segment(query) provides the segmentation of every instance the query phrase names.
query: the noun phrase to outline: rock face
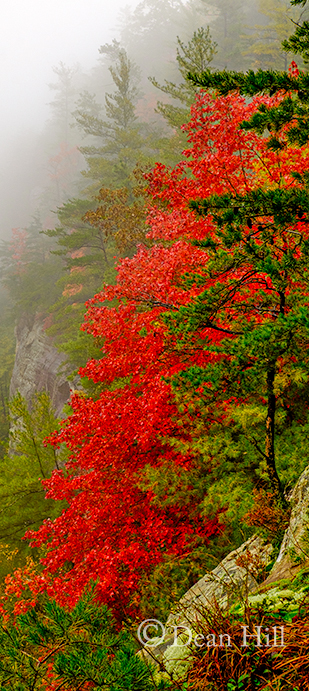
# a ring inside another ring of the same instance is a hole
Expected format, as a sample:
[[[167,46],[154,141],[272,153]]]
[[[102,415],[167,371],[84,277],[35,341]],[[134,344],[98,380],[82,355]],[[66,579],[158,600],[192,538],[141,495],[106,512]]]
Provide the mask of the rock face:
[[[20,320],[16,330],[16,354],[10,387],[10,399],[19,391],[29,404],[35,392],[45,391],[49,393],[57,416],[61,415],[62,408],[69,398],[70,394],[70,388],[64,374],[59,374],[59,369],[65,357],[59,353],[53,345],[52,339],[45,334],[45,321],[41,316],[26,315]]]
[[[181,642],[181,628],[193,631],[199,622],[203,620],[203,610],[210,609],[216,604],[224,611],[235,601],[241,599],[258,588],[258,584],[254,576],[256,572],[270,563],[273,550],[272,544],[265,544],[261,537],[253,536],[238,548],[227,555],[214,570],[208,573],[186,592],[170,615],[165,625],[161,625],[161,638],[154,639],[142,649],[142,655],[145,660],[158,665],[163,664],[163,668],[177,676],[184,672],[186,668],[190,663],[190,651],[186,644],[175,644],[175,629]]]
[[[292,508],[290,519],[289,526],[285,533],[281,546],[278,557],[265,583],[266,585],[282,579],[290,579],[294,577],[299,569],[309,560],[309,539],[307,547],[304,543],[309,525],[309,465],[303,472],[289,497]]]
[[[227,609],[234,601],[242,598],[257,588],[257,582],[253,574],[264,567],[270,562],[273,549],[271,544],[264,544],[261,538],[254,536],[226,556],[215,569],[208,573],[189,589],[181,599],[174,613],[170,615],[167,621],[167,626],[176,625],[185,620],[192,625],[202,618],[203,609],[212,607],[215,603],[223,610]]]

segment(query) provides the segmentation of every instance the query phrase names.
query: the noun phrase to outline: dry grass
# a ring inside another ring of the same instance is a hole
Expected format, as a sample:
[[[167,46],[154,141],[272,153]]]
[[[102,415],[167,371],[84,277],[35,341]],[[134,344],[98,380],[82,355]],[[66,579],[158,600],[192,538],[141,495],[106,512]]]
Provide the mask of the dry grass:
[[[234,616],[222,613],[218,607],[213,614],[206,614],[206,620],[200,632],[205,638],[204,648],[194,650],[194,663],[188,674],[188,691],[250,691],[254,689],[261,691],[309,691],[309,609],[302,605],[298,615],[290,622],[280,620],[275,616],[247,609],[242,621]],[[261,626],[261,646],[257,647],[257,626]],[[243,627],[247,625],[247,645],[243,646]],[[277,627],[277,645],[274,647],[274,627]],[[282,643],[280,626],[283,626],[283,646]],[[230,637],[230,646],[224,645],[228,640],[226,634]],[[207,646],[208,642],[217,644]],[[220,639],[220,633],[225,635]],[[268,632],[269,641],[266,637]]]

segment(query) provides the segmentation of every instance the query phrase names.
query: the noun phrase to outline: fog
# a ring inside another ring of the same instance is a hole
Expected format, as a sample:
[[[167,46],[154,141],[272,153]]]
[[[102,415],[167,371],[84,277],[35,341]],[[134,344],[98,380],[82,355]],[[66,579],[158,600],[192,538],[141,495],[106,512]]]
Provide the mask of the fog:
[[[69,66],[79,64],[82,70],[90,69],[97,62],[99,46],[117,36],[117,20],[120,9],[127,5],[132,9],[138,4],[137,0],[85,0],[13,0],[9,3],[2,3],[1,12],[0,84],[1,92],[0,131],[0,153],[1,157],[0,172],[1,189],[0,198],[0,233],[2,237],[8,235],[11,227],[25,224],[29,221],[31,185],[38,185],[34,168],[38,146],[36,138],[49,115],[49,103],[52,97],[48,84],[56,80],[52,68],[61,62]]]
[[[79,62],[85,70],[93,65],[98,56],[98,49],[101,44],[111,39],[117,32],[117,18],[120,8],[127,4],[131,7],[136,7],[138,0],[130,0],[129,4],[122,0],[42,0],[13,0],[12,4],[8,3],[1,9],[1,24],[2,28],[0,56],[1,60],[1,72],[0,83],[2,98],[1,121],[4,140],[12,135],[12,129],[39,123],[46,114],[45,104],[49,97],[47,84],[52,80],[52,66],[61,61],[69,65]],[[4,134],[3,127],[7,130]]]
[[[77,130],[74,112],[78,108],[97,108],[97,113],[104,111],[104,94],[115,90],[109,69],[112,57],[109,49],[99,53],[100,46],[118,39],[127,51],[128,57],[136,63],[140,77],[140,101],[136,107],[136,114],[149,123],[162,93],[150,85],[149,76],[161,85],[167,80],[177,81],[179,74],[176,59],[177,36],[186,43],[199,27],[209,27],[217,48],[212,66],[221,69],[274,68],[287,69],[288,62],[280,47],[282,39],[291,33],[291,19],[298,20],[297,8],[287,9],[285,0],[280,0],[276,13],[258,0],[127,0],[27,0],[14,0],[3,4],[1,15],[2,23],[0,84],[2,100],[0,115],[0,238],[8,238],[13,227],[27,227],[41,203],[43,225],[50,222],[51,213],[70,197],[81,190],[81,170],[86,164],[77,148],[83,145],[85,131]],[[55,169],[58,155],[58,170],[69,161],[70,169],[66,178],[67,191],[59,190]],[[96,103],[91,104],[84,90],[94,95]],[[75,163],[71,166],[70,151],[74,150]]]

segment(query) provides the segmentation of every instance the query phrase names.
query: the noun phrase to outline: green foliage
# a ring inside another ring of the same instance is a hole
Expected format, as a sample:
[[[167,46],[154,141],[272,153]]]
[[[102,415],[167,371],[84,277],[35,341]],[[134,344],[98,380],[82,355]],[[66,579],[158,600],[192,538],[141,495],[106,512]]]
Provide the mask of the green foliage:
[[[44,519],[56,517],[64,507],[62,503],[57,504],[52,500],[45,498],[45,492],[40,481],[50,476],[53,470],[62,467],[67,456],[66,449],[57,450],[49,445],[45,446],[44,439],[52,434],[54,430],[59,429],[59,422],[55,417],[48,394],[42,392],[33,396],[30,411],[25,401],[19,393],[9,402],[11,428],[9,454],[1,458],[1,473],[0,496],[1,501],[0,520],[0,543],[4,543],[11,549],[18,549],[18,554],[14,565],[23,563],[29,549],[26,543],[21,540],[27,528],[36,527],[41,524]],[[2,560],[1,574],[7,573],[12,565]]]
[[[248,44],[247,21],[247,14],[250,9],[250,4],[246,3],[242,0],[234,0],[232,5],[229,0],[203,0],[207,20],[207,24],[211,18],[211,28],[212,34],[218,46],[216,59],[216,63],[220,68],[237,69],[241,69],[246,61],[245,50]]]
[[[114,39],[112,44],[106,44],[100,48],[100,53],[108,56],[115,64],[110,66],[109,70],[116,88],[116,93],[106,94],[105,99],[105,106],[107,121],[102,120],[92,114],[101,110],[88,95],[84,105],[88,105],[88,114],[79,109],[75,112],[76,120],[80,128],[87,134],[97,137],[105,137],[108,132],[116,134],[119,129],[127,130],[133,126],[137,118],[134,111],[134,106],[139,95],[139,91],[137,85],[139,75],[137,67],[131,62],[127,55],[125,50],[121,48],[119,43]]]
[[[272,216],[273,220],[266,224],[259,223],[259,229],[262,233],[263,243],[270,242],[275,228],[283,229],[296,218],[300,218],[309,210],[308,193],[306,185],[307,181],[304,178],[304,188],[263,189],[263,187],[252,190],[245,195],[237,194],[214,195],[202,200],[190,202],[190,207],[199,214],[203,215],[211,211],[219,229],[224,228],[222,232],[226,241],[232,246],[236,239],[241,227],[245,226],[252,227],[253,222],[259,222],[261,216]],[[250,238],[244,251],[253,252],[254,240]]]
[[[300,54],[302,57],[305,64],[309,63],[309,22],[306,20],[301,23],[300,22],[296,22],[297,25],[294,34],[289,37],[290,38],[284,40],[282,45],[285,50],[291,53]],[[291,0],[291,6],[302,5],[303,7],[307,4],[307,0]]]
[[[61,468],[66,457],[64,451],[59,451],[55,449],[50,445],[45,446],[44,439],[52,434],[55,430],[59,430],[60,426],[53,411],[49,395],[44,391],[34,395],[31,402],[30,411],[24,398],[19,393],[9,402],[11,427],[10,434],[10,453],[13,455],[19,455],[23,454],[29,461],[33,465],[38,464],[36,469],[41,475],[42,479],[47,478],[54,467]]]
[[[0,326],[0,456],[2,456],[8,439],[9,425],[9,413],[8,402],[10,381],[14,363],[15,355],[15,344],[14,325],[12,319],[2,301],[2,318]]]
[[[271,95],[280,90],[287,92],[298,92],[300,99],[308,100],[307,92],[309,83],[309,75],[301,72],[297,77],[289,73],[276,70],[266,70],[258,69],[257,71],[249,70],[246,72],[229,71],[225,70],[212,72],[208,69],[201,74],[190,73],[188,77],[195,85],[205,88],[215,88],[220,94],[225,95],[232,91],[236,90],[240,93],[247,96],[252,96],[258,93],[267,93]]]
[[[158,102],[157,109],[163,116],[170,126],[179,130],[184,123],[188,121],[190,114],[190,107],[194,100],[197,90],[192,83],[187,81],[187,76],[188,72],[193,72],[200,73],[204,71],[212,60],[216,52],[216,44],[212,41],[209,28],[200,27],[196,32],[195,30],[192,37],[186,44],[177,37],[177,44],[176,59],[178,67],[178,71],[182,79],[179,85],[167,80],[161,86],[155,78],[150,78],[151,83],[156,87],[176,100],[180,101],[184,105],[180,107],[174,105]]]
[[[111,278],[115,258],[113,254],[115,250],[112,236],[110,238],[109,228],[95,227],[85,220],[85,214],[94,207],[95,201],[90,202],[87,200],[71,199],[58,212],[60,224],[55,230],[47,230],[44,234],[57,239],[57,249],[52,253],[63,258],[63,274],[59,282],[59,287],[63,287],[62,294],[73,297],[82,292],[82,296],[77,297],[79,302],[83,302],[97,291],[106,278]],[[110,269],[111,276],[105,277],[104,273]]]
[[[93,180],[93,184],[88,188],[88,192],[95,195],[104,184],[110,188],[121,187],[126,187],[130,190],[132,186],[130,176],[138,160],[143,160],[153,153],[153,143],[151,134],[147,127],[139,121],[136,112],[136,104],[140,95],[139,86],[140,77],[138,68],[129,58],[125,51],[115,39],[111,44],[106,44],[100,48],[100,53],[108,57],[112,62],[109,69],[115,88],[115,92],[105,93],[105,113],[106,119],[102,119],[93,113],[98,109],[96,104],[87,102],[86,110],[76,109],[75,116],[79,127],[87,135],[95,138],[96,145],[80,148],[86,159],[88,168],[84,173],[85,177]]]
[[[177,36],[176,60],[178,69],[174,81],[166,80],[161,85],[155,77],[149,77],[150,83],[169,97],[169,102],[158,101],[156,111],[161,114],[173,133],[169,130],[165,135],[158,138],[159,153],[160,159],[169,165],[178,163],[182,150],[186,147],[187,141],[186,135],[180,128],[190,119],[190,108],[199,89],[187,80],[187,74],[191,71],[201,72],[206,69],[209,64],[213,59],[216,52],[216,43],[212,40],[209,28],[199,27],[186,44]]]
[[[57,286],[57,279],[61,277],[62,265],[58,258],[51,255],[52,243],[43,233],[41,219],[36,215],[28,228],[24,230],[14,229],[11,241],[2,241],[1,252],[1,282],[8,291],[12,305],[12,322],[26,313],[32,314],[37,311],[46,312],[57,298],[59,293]]]
[[[141,597],[140,602],[140,617],[145,619],[152,617],[161,621],[166,621],[171,611],[183,596],[206,572],[211,571],[226,554],[229,539],[233,538],[233,546],[235,542],[235,535],[232,535],[232,531],[227,530],[224,535],[212,538],[211,546],[200,544],[181,558],[168,558],[154,568],[151,574],[145,579],[141,581],[140,588]]]
[[[59,226],[52,230],[43,231],[45,235],[52,238],[56,249],[52,250],[51,259],[54,254],[62,264],[62,271],[55,287],[56,301],[48,308],[51,315],[51,322],[46,333],[54,338],[54,342],[60,350],[68,356],[64,366],[66,372],[74,378],[77,369],[85,364],[88,359],[99,357],[102,343],[95,341],[79,329],[85,312],[85,302],[102,289],[104,282],[113,283],[115,274],[114,266],[115,262],[115,244],[113,235],[116,231],[115,222],[112,218],[113,209],[111,195],[116,194],[106,189],[106,203],[110,213],[110,223],[96,227],[88,222],[85,215],[95,208],[96,200],[91,201],[79,198],[69,200],[58,210]]]
[[[70,142],[71,136],[70,128],[72,121],[72,115],[71,113],[75,95],[76,95],[76,87],[74,83],[74,79],[78,70],[78,67],[69,68],[62,62],[60,62],[58,66],[53,66],[53,71],[57,78],[57,82],[53,82],[48,86],[55,92],[55,96],[50,105],[52,109],[54,121],[58,131],[58,136],[61,142],[67,144]]]
[[[175,390],[199,391],[208,384],[202,395],[206,408],[200,412],[207,428],[207,404],[211,399],[228,403],[233,397],[236,401],[241,397],[247,401],[244,405],[229,405],[229,413],[224,416],[230,428],[216,426],[210,436],[214,449],[209,448],[208,440],[202,435],[196,443],[196,448],[204,454],[209,449],[209,463],[212,470],[209,480],[207,507],[224,505],[224,496],[227,500],[235,517],[242,503],[244,510],[247,494],[244,490],[267,481],[267,460],[264,450],[265,407],[261,401],[261,397],[268,398],[266,372],[271,359],[289,358],[292,353],[304,363],[306,357],[301,345],[308,340],[307,316],[303,317],[301,307],[293,318],[277,323],[277,329],[271,323],[255,329],[252,323],[245,333],[241,334],[239,324],[234,323],[231,331],[239,336],[235,340],[227,339],[214,352],[222,354],[222,349],[227,347],[227,358],[203,368],[189,368],[180,379],[175,379]],[[285,485],[291,485],[308,461],[307,447],[308,427],[308,414],[307,410],[308,392],[307,376],[304,382],[299,375],[297,364],[277,375],[274,386],[277,396],[276,445],[277,469]],[[186,310],[186,322],[188,330],[203,321],[207,322],[207,308],[204,302],[204,309],[200,303],[195,311]],[[294,467],[290,461],[295,455],[294,445],[296,437],[302,450],[302,467]],[[215,302],[215,295],[212,295],[212,310]],[[299,409],[299,399],[303,395],[302,404]],[[211,458],[215,458],[215,462],[211,464]],[[233,518],[228,510],[228,518]],[[235,460],[237,471],[235,475]]]
[[[269,612],[276,612],[283,620],[292,621],[292,618],[298,613],[300,604],[303,605],[308,595],[309,586],[308,585],[303,588],[296,590],[289,587],[275,587],[255,595],[249,595],[248,600],[249,606],[257,611],[263,609]],[[243,614],[245,608],[244,604],[238,611]]]
[[[245,55],[251,56],[253,68],[272,69],[282,69],[286,70],[288,66],[288,57],[287,52],[283,48],[282,42],[289,37],[291,29],[291,21],[297,21],[299,13],[288,6],[286,0],[259,0],[258,5],[262,22],[254,26],[254,32],[250,34],[250,45],[245,51]]]
[[[153,688],[151,671],[137,655],[132,636],[125,630],[117,631],[113,620],[107,608],[97,603],[88,595],[78,602],[75,608],[69,612],[65,610],[52,601],[43,600],[25,614],[17,616],[14,624],[3,622],[0,632],[0,681],[2,686],[12,691],[32,691],[48,687],[53,683],[65,689],[87,689],[90,683],[94,689],[108,688],[118,691],[147,691]],[[162,689],[169,685],[162,682],[158,685]]]

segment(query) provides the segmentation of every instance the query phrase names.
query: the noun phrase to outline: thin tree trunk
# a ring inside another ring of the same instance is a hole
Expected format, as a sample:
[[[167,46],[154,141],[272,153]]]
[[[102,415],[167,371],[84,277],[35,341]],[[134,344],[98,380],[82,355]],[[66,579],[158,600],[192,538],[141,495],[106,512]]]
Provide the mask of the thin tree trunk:
[[[266,459],[267,470],[272,490],[278,497],[281,504],[285,505],[286,503],[276,467],[275,456],[275,443],[274,445],[275,427],[276,397],[274,391],[275,367],[275,363],[273,362],[267,372],[267,394],[268,398],[267,402],[266,433],[265,453]]]

